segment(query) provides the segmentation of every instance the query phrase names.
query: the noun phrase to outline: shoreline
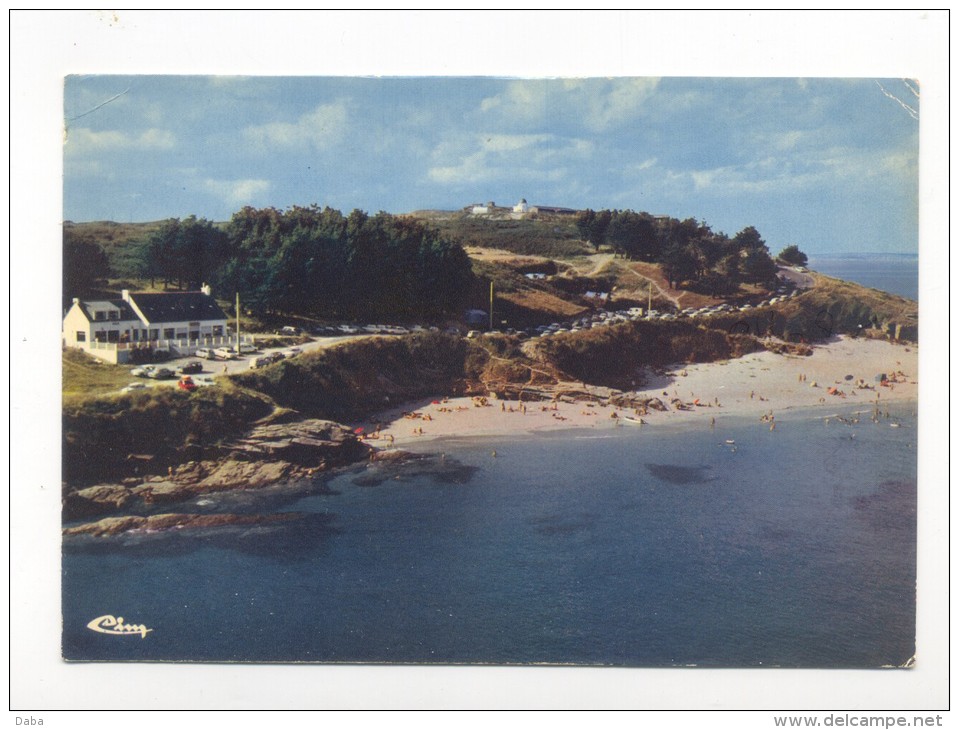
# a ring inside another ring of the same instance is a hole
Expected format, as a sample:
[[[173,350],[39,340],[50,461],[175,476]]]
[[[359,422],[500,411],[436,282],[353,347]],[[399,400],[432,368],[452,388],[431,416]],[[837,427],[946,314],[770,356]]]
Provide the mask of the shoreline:
[[[625,395],[639,399],[656,398],[667,410],[623,408],[602,401],[610,389],[585,387],[596,394],[593,399],[538,401],[501,400],[496,398],[445,397],[405,404],[350,424],[363,430],[365,443],[377,449],[406,448],[449,438],[506,437],[569,430],[599,431],[622,427],[653,429],[664,426],[710,426],[730,417],[755,418],[775,428],[775,415],[797,410],[821,410],[824,418],[854,405],[884,415],[883,405],[918,401],[918,346],[842,336],[833,342],[814,346],[811,356],[781,355],[765,351],[732,360],[674,366],[659,374],[649,371],[646,385]],[[875,380],[881,372],[896,380],[888,388]]]

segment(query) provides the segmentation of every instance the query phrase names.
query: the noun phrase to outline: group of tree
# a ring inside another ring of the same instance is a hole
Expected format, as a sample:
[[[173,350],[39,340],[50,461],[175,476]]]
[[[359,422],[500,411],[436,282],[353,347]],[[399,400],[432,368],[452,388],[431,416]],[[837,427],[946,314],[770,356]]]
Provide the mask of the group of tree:
[[[95,294],[111,273],[108,257],[103,248],[98,244],[64,232],[63,245],[63,293],[67,303],[71,297],[88,298]]]
[[[609,210],[595,211],[588,209],[578,214],[577,225],[580,235],[597,249],[604,245],[612,248],[615,254],[631,259],[659,263],[671,287],[687,286],[715,293],[734,290],[742,283],[766,283],[775,279],[777,268],[762,237],[754,227],[747,227],[731,238],[725,234],[712,231],[709,225],[692,218],[681,220],[664,217],[656,217],[644,212]]]
[[[446,240],[433,229],[413,219],[382,213],[372,215],[356,210],[345,216],[338,210],[314,206],[285,209],[243,207],[223,227],[196,217],[168,220],[141,245],[141,275],[193,289],[208,281],[217,291],[240,294],[244,307],[260,314],[283,312],[334,318],[380,317],[434,317],[462,310],[470,290],[473,276],[470,261],[462,247]]]
[[[787,264],[802,266],[806,265],[808,261],[807,255],[801,251],[797,245],[792,244],[785,247],[779,254],[777,258]]]

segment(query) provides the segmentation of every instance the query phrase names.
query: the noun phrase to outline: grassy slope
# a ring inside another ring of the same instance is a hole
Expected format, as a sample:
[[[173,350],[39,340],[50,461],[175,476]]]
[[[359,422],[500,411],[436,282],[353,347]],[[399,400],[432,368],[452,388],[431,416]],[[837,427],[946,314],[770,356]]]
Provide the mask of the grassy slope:
[[[151,234],[162,226],[163,221],[140,223],[120,223],[109,221],[104,221],[77,223],[66,220],[63,225],[65,238],[72,237],[99,245],[103,248],[109,259],[111,267],[116,275],[122,279],[128,279],[136,276],[136,270],[134,253],[137,245],[147,239]]]
[[[157,457],[159,463],[175,462],[181,459],[186,448],[193,444],[199,447],[212,446],[245,430],[256,420],[269,415],[276,406],[262,394],[243,390],[225,379],[218,387],[203,388],[191,393],[168,387],[151,389],[134,393],[63,398],[63,452],[64,478],[70,482],[109,478],[126,473],[128,454],[145,454]]]
[[[68,349],[64,351],[62,365],[62,394],[65,400],[73,398],[82,398],[114,392],[136,380],[130,373],[131,366],[114,365],[100,361],[81,351]]]
[[[442,215],[420,213],[418,217],[428,222],[453,241],[462,245],[505,250],[517,254],[544,256],[557,259],[573,258],[589,253],[589,248],[580,238],[573,218],[568,216],[543,216],[516,220],[510,219],[480,218],[461,213]]]

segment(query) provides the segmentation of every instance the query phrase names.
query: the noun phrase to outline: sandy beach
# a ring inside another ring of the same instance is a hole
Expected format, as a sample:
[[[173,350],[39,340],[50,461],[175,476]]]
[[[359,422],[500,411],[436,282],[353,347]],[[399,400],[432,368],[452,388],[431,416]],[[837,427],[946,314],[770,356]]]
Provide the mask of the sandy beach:
[[[464,397],[445,398],[402,405],[360,423],[372,446],[407,446],[440,438],[472,436],[508,436],[560,429],[651,428],[677,424],[701,425],[707,428],[725,418],[754,416],[761,427],[775,428],[776,416],[797,409],[822,408],[823,417],[857,404],[870,411],[882,404],[918,400],[918,347],[883,341],[842,337],[833,342],[815,347],[812,356],[779,355],[769,352],[754,353],[735,360],[678,366],[661,373],[650,373],[645,387],[632,392],[642,398],[659,398],[668,410],[639,412],[602,403],[555,401],[525,402]],[[883,372],[889,377],[888,385],[882,386],[875,377]],[[597,397],[608,393],[607,389],[595,388]]]

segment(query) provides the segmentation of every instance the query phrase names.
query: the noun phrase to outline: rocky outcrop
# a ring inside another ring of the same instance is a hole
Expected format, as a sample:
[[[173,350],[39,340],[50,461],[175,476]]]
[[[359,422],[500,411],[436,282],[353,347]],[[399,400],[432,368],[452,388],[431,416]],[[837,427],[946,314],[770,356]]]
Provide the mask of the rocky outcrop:
[[[134,494],[125,486],[113,484],[107,484],[74,491],[65,495],[63,502],[63,511],[65,515],[70,515],[70,519],[78,519],[120,511],[135,499]]]
[[[262,459],[281,459],[297,464],[312,465],[341,463],[349,463],[367,455],[369,451],[345,426],[336,422],[318,419],[307,419],[285,423],[273,423],[256,426],[241,438],[224,447],[233,453],[235,458]]]
[[[208,492],[258,488],[311,477],[326,470],[366,459],[371,450],[346,427],[334,422],[316,419],[308,419],[283,423],[260,424],[241,437],[220,447],[215,458],[189,461],[168,469],[167,474],[125,479],[121,484],[107,484],[69,491],[64,495],[63,504],[64,519],[73,520],[151,505],[182,502]]]
[[[299,519],[301,515],[291,513],[242,515],[232,514],[171,514],[152,515],[148,517],[132,516],[107,517],[95,522],[67,528],[62,531],[64,537],[74,537],[84,535],[95,537],[108,537],[134,531],[145,532],[157,532],[169,530],[212,528],[228,526],[255,526],[281,523]]]
[[[438,484],[467,484],[471,479],[479,467],[464,464],[458,460],[445,455],[417,454],[398,450],[377,453],[376,458],[370,461],[363,470],[351,479],[354,486],[373,487],[392,481],[406,481],[425,476]]]

